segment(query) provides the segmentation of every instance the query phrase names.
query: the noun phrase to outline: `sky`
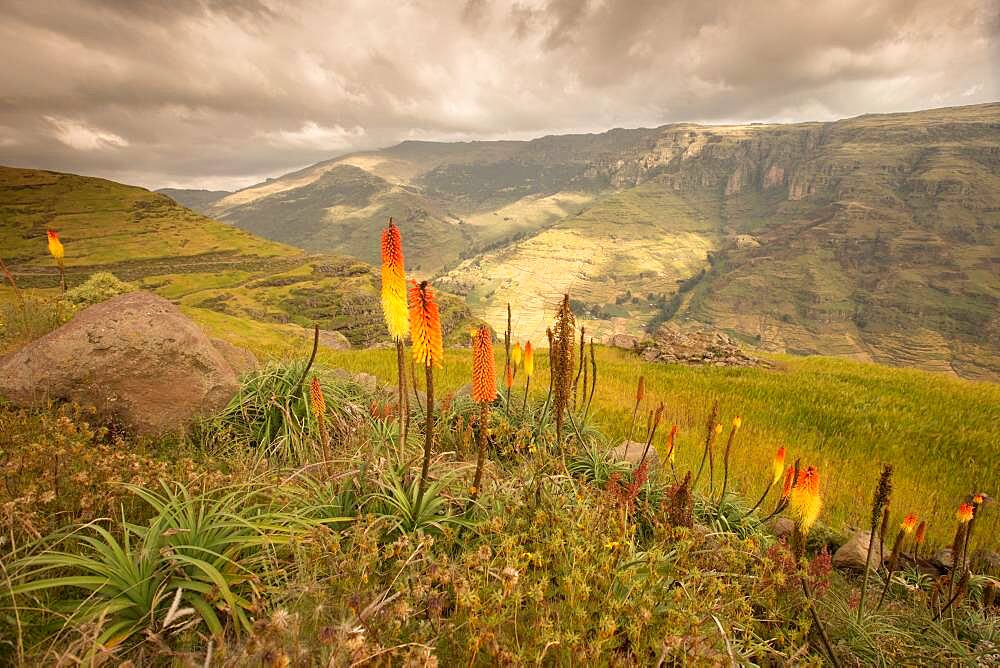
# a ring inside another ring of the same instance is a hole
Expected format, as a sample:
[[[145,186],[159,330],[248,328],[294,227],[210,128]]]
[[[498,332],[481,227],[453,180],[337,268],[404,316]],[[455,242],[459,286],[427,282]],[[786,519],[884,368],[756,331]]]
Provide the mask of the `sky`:
[[[82,173],[149,187],[240,188],[346,152],[388,146],[407,139],[457,140],[515,138],[689,122],[728,122],[830,120],[872,112],[889,112],[1000,101],[1000,2],[993,0],[741,0],[497,0],[255,0],[0,0],[0,164]]]

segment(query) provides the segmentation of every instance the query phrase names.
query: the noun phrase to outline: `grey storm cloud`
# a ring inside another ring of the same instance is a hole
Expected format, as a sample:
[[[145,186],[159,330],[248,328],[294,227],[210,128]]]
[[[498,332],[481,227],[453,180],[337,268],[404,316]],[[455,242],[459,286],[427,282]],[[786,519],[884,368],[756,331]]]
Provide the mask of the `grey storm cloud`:
[[[352,150],[380,147],[406,139],[527,138],[544,134],[656,125],[677,121],[826,120],[869,112],[896,111],[994,101],[1000,97],[999,3],[976,0],[844,0],[840,1],[562,0],[505,2],[428,0],[103,1],[0,0],[0,163],[98,175],[148,186],[237,187]]]

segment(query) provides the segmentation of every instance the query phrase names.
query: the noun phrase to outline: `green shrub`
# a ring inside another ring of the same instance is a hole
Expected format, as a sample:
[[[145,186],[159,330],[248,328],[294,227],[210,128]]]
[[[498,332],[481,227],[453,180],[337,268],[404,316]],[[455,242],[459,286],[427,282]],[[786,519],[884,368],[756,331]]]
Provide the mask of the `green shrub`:
[[[138,289],[133,285],[122,281],[109,272],[99,272],[93,274],[83,283],[67,291],[63,296],[63,300],[74,307],[80,308],[103,302],[119,295],[134,291]]]

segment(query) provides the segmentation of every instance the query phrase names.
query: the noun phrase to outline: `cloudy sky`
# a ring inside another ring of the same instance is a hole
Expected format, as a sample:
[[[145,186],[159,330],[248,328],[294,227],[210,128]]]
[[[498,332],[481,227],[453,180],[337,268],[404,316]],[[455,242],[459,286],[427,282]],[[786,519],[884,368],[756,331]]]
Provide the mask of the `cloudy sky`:
[[[528,138],[545,134],[657,125],[675,121],[826,120],[877,111],[899,111],[1000,100],[1000,3],[995,0],[749,0],[735,1],[675,0],[265,0],[0,0],[0,164],[45,168],[102,176],[149,187],[177,186],[233,189],[348,151],[389,145],[404,139]]]

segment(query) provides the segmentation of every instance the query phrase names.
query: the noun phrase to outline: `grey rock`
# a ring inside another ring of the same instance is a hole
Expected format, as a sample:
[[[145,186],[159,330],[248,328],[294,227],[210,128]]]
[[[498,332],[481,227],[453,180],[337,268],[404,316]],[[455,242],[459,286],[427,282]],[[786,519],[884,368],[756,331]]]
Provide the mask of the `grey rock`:
[[[645,447],[645,443],[630,441],[623,441],[620,445],[612,449],[609,454],[610,458],[615,461],[624,461],[629,463],[634,466],[637,466],[641,460]],[[659,458],[655,447],[651,445],[646,458],[649,463],[649,470],[656,470],[659,466]]]
[[[869,531],[857,531],[841,546],[837,549],[832,558],[832,564],[835,568],[860,572],[864,572],[871,535]],[[870,568],[876,568],[882,563],[877,544],[871,560]]]

